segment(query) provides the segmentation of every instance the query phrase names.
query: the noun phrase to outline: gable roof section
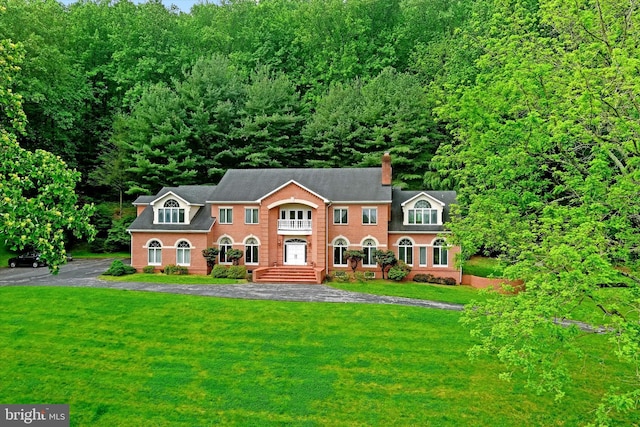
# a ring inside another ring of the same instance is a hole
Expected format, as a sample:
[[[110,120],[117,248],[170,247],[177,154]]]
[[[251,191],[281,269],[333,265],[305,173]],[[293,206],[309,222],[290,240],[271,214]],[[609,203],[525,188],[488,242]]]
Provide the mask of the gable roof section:
[[[162,195],[155,198],[155,199],[148,204],[153,205],[155,205],[155,203],[164,198],[170,195],[170,199],[178,199],[185,203],[190,205],[193,204],[178,195],[174,192],[172,191],[168,191]]]
[[[154,196],[141,196],[136,199],[133,205],[148,205],[136,218],[129,227],[127,231],[133,231],[186,232],[208,232],[214,224],[216,219],[211,217],[211,206],[206,204],[206,200],[215,188],[213,185],[187,185],[175,187],[164,187]],[[191,205],[197,206],[201,206],[189,224],[173,224],[169,223],[159,224],[154,224],[154,216],[153,203],[170,193]]]
[[[393,188],[393,201],[391,209],[391,220],[389,223],[389,232],[404,232],[408,233],[415,232],[438,232],[446,230],[442,225],[407,225],[403,224],[403,212],[402,207],[407,203],[423,194],[438,201],[444,203],[443,216],[443,222],[448,222],[450,218],[450,206],[456,203],[456,191],[405,191],[398,188]]]
[[[164,187],[155,195],[148,195],[140,196],[132,203],[135,205],[146,205],[153,204],[154,202],[170,193],[192,205],[197,205],[201,206],[205,204],[215,187],[214,185],[182,185],[184,186],[172,187]]]
[[[300,184],[293,180],[289,180],[291,181],[287,182],[279,187],[266,194],[259,199],[260,202],[264,199],[286,187],[290,184],[296,185],[298,187],[314,195],[321,199],[326,203],[330,201],[326,199],[321,195],[320,195]]]
[[[256,202],[292,181],[326,200],[334,202],[368,202],[391,203],[391,187],[381,185],[381,168],[307,169],[296,168],[294,169],[250,169],[246,170],[236,169],[229,170],[212,192],[211,196],[207,201],[218,203],[225,202],[229,203]]]
[[[422,192],[419,192],[414,196],[408,199],[401,204],[403,207],[408,204],[417,199],[423,197],[432,202],[434,202],[444,207],[447,204],[424,191],[420,191]]]

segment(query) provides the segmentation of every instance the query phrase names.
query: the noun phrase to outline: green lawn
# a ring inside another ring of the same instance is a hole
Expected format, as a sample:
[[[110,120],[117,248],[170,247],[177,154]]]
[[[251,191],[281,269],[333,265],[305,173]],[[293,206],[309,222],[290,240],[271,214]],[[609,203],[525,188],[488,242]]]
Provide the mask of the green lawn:
[[[96,253],[91,251],[89,244],[82,242],[77,244],[72,248],[68,251],[76,258],[112,258],[123,259],[130,258],[131,255],[129,251],[125,252]]]
[[[358,283],[344,283],[333,281],[329,283],[329,286],[344,290],[379,295],[395,296],[427,300],[466,304],[472,301],[484,300],[488,295],[481,293],[476,289],[469,286],[451,286],[410,282],[397,282],[377,280]]]
[[[169,275],[158,273],[149,274],[143,273],[138,273],[134,274],[121,276],[99,276],[100,280],[129,282],[158,283],[181,285],[200,285],[235,284],[245,283],[248,281],[244,280],[221,278],[213,278],[212,276],[200,275]]]
[[[2,244],[0,244],[0,267],[6,267],[8,264],[8,259],[16,255],[14,253],[10,252],[6,246]]]
[[[499,368],[490,360],[469,361],[465,352],[473,341],[458,322],[460,313],[400,306],[353,304],[303,303],[235,300],[102,289],[39,287],[0,287],[0,349],[0,403],[70,403],[72,426],[92,426],[319,425],[342,426],[373,425],[466,426],[573,426],[585,423],[604,388],[621,376],[621,366],[607,359],[603,337],[587,335],[582,342],[591,355],[574,364],[577,379],[564,400],[557,404],[548,396],[535,396],[522,387],[522,381],[504,382],[497,379]],[[616,425],[629,425],[640,422],[638,414],[631,414]]]
[[[464,274],[468,274],[480,277],[502,277],[504,267],[498,259],[481,256],[472,256],[469,260],[465,261],[463,268]]]

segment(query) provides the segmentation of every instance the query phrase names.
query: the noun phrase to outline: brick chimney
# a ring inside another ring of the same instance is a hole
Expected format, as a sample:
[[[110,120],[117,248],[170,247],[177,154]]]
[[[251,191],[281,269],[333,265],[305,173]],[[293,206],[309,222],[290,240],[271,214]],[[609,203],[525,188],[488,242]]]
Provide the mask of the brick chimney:
[[[382,158],[382,175],[381,184],[384,186],[390,186],[392,182],[392,176],[391,157],[389,152],[385,152]]]

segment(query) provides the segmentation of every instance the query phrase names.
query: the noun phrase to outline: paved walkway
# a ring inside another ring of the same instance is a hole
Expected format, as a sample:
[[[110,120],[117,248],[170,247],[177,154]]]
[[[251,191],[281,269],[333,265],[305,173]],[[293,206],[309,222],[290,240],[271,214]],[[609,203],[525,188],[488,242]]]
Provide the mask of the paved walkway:
[[[310,302],[385,304],[391,304],[461,311],[463,307],[461,304],[455,304],[398,297],[373,295],[355,292],[344,291],[323,285],[263,284],[219,285],[178,285],[103,281],[97,278],[102,272],[106,271],[112,260],[108,259],[99,259],[95,260],[77,260],[61,267],[59,275],[51,275],[46,268],[32,268],[0,269],[0,286],[57,286],[103,288],[172,293],[226,298]]]
[[[52,286],[61,286],[103,288],[194,295],[213,297],[245,299],[308,302],[383,304],[391,304],[459,311],[463,310],[463,304],[458,304],[399,297],[375,295],[341,290],[323,285],[267,284],[213,285],[177,285],[127,282],[114,282],[95,279],[77,279],[70,283],[62,284],[53,282]]]
[[[0,286],[57,286],[103,288],[194,295],[225,298],[309,302],[380,304],[389,304],[460,311],[464,308],[462,304],[448,303],[400,297],[374,295],[340,290],[324,285],[262,284],[224,285],[177,285],[142,283],[116,282],[100,280],[96,277],[106,270],[112,260],[79,260],[62,267],[59,275],[51,276],[46,268],[0,269]],[[585,331],[599,333],[608,332],[606,328],[589,325],[581,322],[555,318],[555,322],[563,326],[574,325]]]

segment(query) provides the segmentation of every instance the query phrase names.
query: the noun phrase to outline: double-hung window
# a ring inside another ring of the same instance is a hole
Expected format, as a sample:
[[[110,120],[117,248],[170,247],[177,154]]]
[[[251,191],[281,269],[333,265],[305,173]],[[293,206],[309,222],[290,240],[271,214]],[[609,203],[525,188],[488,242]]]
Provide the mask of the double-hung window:
[[[221,207],[219,210],[219,223],[222,224],[232,224],[233,222],[233,209],[229,207]]]
[[[333,223],[336,224],[348,224],[348,209],[346,208],[334,208],[334,219]]]
[[[421,246],[417,249],[419,249],[419,265],[422,266],[427,266],[427,247],[425,246]]]
[[[362,211],[362,223],[365,224],[371,224],[369,225],[377,224],[377,208],[363,208]]]
[[[245,208],[245,224],[258,224],[259,220],[259,212],[258,208]]]

